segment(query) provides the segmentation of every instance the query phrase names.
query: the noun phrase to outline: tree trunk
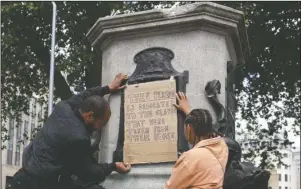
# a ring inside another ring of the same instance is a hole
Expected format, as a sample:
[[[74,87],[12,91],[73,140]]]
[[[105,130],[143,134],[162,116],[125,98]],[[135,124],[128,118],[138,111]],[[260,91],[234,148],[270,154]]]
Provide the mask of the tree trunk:
[[[68,84],[65,79],[61,73],[59,69],[55,68],[54,73],[54,83],[55,89],[54,94],[62,100],[64,100],[72,96],[73,94]],[[37,56],[43,64],[41,68],[42,68],[45,73],[49,76],[50,68],[50,53],[48,49],[42,45],[35,45],[37,46],[32,46],[32,49],[33,51]],[[36,41],[35,44],[40,44],[39,41]]]
[[[99,53],[94,52],[93,58],[94,60],[92,65],[91,65],[85,70],[86,74],[85,73],[86,77],[84,78],[85,80],[85,84],[86,88],[89,88],[97,86],[103,84],[101,83],[102,69],[102,55]]]

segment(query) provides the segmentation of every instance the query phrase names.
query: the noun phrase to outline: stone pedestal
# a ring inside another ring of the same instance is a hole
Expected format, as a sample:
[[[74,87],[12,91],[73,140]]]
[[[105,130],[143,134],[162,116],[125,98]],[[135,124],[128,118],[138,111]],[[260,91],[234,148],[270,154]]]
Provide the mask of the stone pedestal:
[[[219,101],[226,107],[228,101],[226,88],[227,80],[227,62],[231,61],[232,66],[243,64],[248,53],[248,42],[244,22],[244,17],[242,12],[231,8],[208,2],[203,2],[178,7],[171,9],[160,9],[116,16],[100,18],[89,31],[87,36],[96,51],[102,52],[102,84],[105,85],[112,81],[115,75],[121,72],[130,75],[134,72],[136,65],[133,59],[136,54],[144,49],[156,47],[163,47],[172,51],[175,56],[171,62],[174,69],[181,73],[185,70],[189,70],[189,82],[186,89],[192,108],[202,108],[209,109],[213,116],[214,121],[216,122],[216,115],[206,96],[205,89],[206,83],[214,79],[220,81],[221,85],[221,92],[218,96]],[[155,165],[140,165],[134,166],[130,174],[125,175],[113,174],[102,184],[106,188],[114,189],[125,188],[162,188],[165,182],[168,180],[173,164],[167,164]],[[120,94],[110,95],[109,100],[112,112],[112,116],[103,134],[100,146],[100,162],[112,162],[113,152],[116,148],[118,136],[121,99]]]

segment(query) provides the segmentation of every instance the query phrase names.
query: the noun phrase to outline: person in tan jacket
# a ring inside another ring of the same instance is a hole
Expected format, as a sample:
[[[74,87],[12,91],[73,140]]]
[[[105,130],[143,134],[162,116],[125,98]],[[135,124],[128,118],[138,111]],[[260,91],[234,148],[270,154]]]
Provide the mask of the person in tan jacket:
[[[178,105],[174,105],[177,109],[183,111],[186,115],[184,130],[185,132],[185,137],[189,143],[193,145],[193,148],[182,154],[178,161],[176,163],[172,171],[170,178],[165,185],[165,189],[222,189],[224,174],[228,158],[228,148],[223,138],[214,133],[212,123],[212,118],[208,110],[202,109],[195,109],[191,111],[189,103],[185,94],[181,92],[177,95]]]

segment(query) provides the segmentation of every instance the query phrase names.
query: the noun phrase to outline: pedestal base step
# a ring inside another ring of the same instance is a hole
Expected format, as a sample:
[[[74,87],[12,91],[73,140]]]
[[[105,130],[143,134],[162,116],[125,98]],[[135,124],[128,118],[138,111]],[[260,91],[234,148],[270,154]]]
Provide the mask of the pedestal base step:
[[[166,183],[170,176],[174,163],[167,163],[169,164],[165,164],[143,165],[139,165],[133,166],[131,172],[127,174],[123,174],[113,173],[101,184],[105,189],[158,189],[163,188],[165,183]]]

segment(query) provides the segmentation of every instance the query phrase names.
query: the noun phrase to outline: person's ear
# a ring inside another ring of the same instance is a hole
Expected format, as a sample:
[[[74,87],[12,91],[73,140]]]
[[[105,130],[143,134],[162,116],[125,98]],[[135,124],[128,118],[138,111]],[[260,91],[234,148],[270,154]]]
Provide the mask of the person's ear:
[[[191,124],[189,124],[188,123],[187,128],[190,135],[192,131],[192,127]]]
[[[187,134],[189,141],[192,135],[192,127],[189,123],[187,126]]]
[[[91,111],[87,113],[87,118],[89,122],[92,122],[94,119],[94,113]]]

